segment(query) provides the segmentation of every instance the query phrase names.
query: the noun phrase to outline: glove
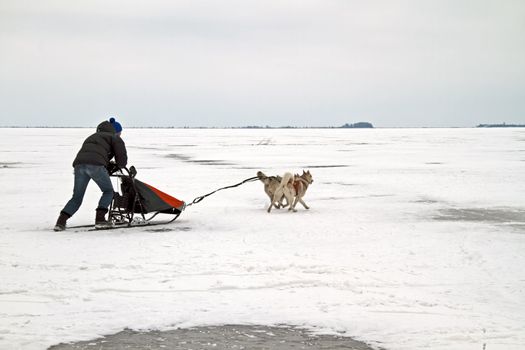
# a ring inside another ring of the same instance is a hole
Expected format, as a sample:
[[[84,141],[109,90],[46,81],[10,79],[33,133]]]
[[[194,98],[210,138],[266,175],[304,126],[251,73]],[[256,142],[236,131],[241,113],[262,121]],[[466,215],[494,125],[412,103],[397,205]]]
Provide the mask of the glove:
[[[120,171],[120,169],[115,162],[110,161],[106,168],[109,174],[111,175],[119,171]]]

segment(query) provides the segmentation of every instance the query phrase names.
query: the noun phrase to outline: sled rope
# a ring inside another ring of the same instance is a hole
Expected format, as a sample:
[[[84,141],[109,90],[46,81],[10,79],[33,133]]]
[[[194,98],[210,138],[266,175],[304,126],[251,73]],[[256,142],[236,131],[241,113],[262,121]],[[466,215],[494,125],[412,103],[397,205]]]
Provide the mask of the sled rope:
[[[258,176],[256,176],[244,180],[236,184],[220,188],[214,191],[204,195],[197,197],[190,203],[185,206],[187,207],[200,202],[205,198],[221,190],[237,187],[245,183],[254,181],[258,180]]]

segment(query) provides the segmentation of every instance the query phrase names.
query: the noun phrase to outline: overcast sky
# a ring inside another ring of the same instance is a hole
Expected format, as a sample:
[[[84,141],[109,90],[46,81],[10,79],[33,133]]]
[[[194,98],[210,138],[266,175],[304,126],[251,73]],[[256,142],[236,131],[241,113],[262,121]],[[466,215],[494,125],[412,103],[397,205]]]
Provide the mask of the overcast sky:
[[[474,126],[480,123],[525,123],[525,0],[415,0],[398,1],[310,0],[223,0],[219,1],[51,0],[0,0],[0,125],[92,126],[114,114],[124,126],[210,126],[221,127],[255,125],[334,126],[366,120],[378,127]]]

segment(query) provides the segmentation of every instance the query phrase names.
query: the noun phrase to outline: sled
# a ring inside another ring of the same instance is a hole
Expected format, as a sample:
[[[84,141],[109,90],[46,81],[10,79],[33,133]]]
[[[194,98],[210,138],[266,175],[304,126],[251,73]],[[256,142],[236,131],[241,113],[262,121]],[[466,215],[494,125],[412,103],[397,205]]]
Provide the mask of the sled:
[[[178,218],[186,206],[185,202],[167,194],[154,187],[135,178],[137,172],[134,166],[128,168],[118,168],[110,170],[110,176],[116,178],[119,184],[119,190],[115,193],[108,212],[108,219],[115,227],[132,226],[143,226],[153,224],[169,224]],[[162,214],[163,220],[152,220],[160,214]]]

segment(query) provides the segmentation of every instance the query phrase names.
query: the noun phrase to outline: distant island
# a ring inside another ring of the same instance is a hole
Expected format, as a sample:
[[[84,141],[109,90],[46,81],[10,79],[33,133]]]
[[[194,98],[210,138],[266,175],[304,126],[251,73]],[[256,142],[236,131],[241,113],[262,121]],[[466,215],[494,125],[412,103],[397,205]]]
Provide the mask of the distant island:
[[[371,123],[367,122],[357,122],[359,123],[349,124],[347,123],[340,127],[343,128],[373,128],[373,126]]]
[[[480,124],[476,127],[481,128],[493,128],[510,127],[525,127],[525,124],[509,124],[503,123],[501,124]]]

